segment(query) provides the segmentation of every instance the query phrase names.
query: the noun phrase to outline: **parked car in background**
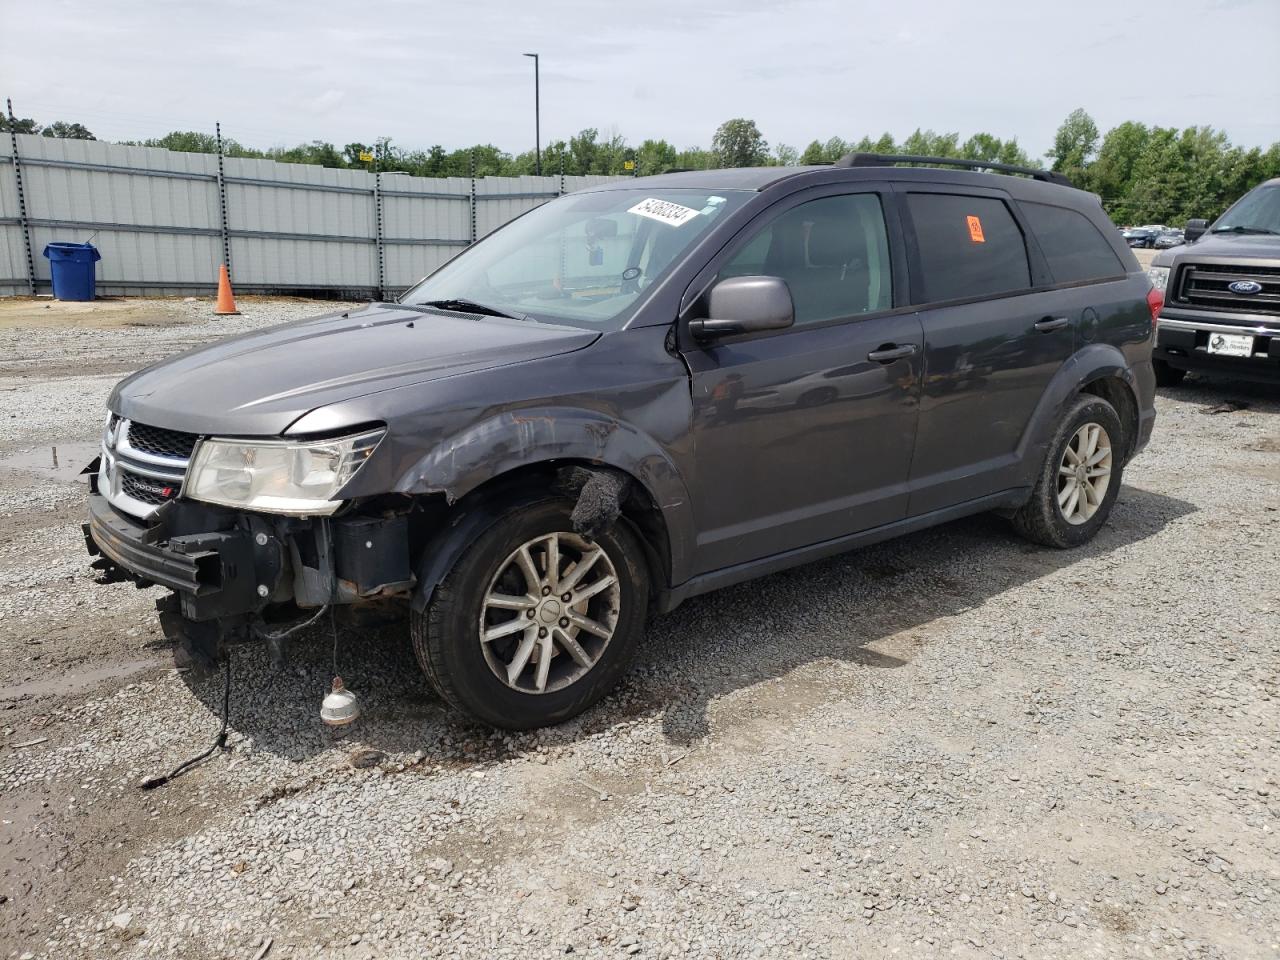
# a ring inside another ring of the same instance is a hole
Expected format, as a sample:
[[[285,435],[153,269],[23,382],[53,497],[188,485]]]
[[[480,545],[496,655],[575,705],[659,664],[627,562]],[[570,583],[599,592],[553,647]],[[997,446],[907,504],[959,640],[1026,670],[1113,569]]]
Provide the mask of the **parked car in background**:
[[[1143,227],[1131,227],[1122,231],[1122,235],[1129,247],[1136,248],[1150,248],[1155,245],[1156,235],[1153,230]]]
[[[1154,246],[1158,249],[1168,249],[1182,245],[1185,241],[1184,233],[1180,230],[1166,230],[1156,238]]]
[[[170,588],[160,610],[166,633],[208,659],[235,637],[282,637],[268,628],[342,604],[400,604],[421,669],[446,702],[497,727],[529,728],[566,720],[602,697],[625,671],[650,615],[708,591],[970,514],[998,510],[1030,541],[1063,549],[1087,543],[1108,518],[1130,459],[1149,440],[1155,415],[1151,352],[1159,297],[1096,201],[1054,173],[1005,166],[1019,177],[935,168],[995,163],[854,154],[833,165],[695,171],[607,184],[549,201],[470,247],[399,298],[232,338],[151,366],[122,381],[110,395],[88,503],[87,546],[105,575]]]
[[[1273,383],[1280,382],[1280,177],[1257,186],[1234,204],[1211,227],[1203,220],[1190,220],[1185,228],[1186,244],[1157,254],[1148,272],[1155,287],[1164,293],[1154,364],[1158,382],[1164,386],[1176,385],[1192,370]]]

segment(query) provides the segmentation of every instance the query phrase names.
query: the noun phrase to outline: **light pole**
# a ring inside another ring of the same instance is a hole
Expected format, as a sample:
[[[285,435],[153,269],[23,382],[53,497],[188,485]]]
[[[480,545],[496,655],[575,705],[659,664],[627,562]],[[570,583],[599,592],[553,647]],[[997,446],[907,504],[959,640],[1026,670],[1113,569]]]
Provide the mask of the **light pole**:
[[[542,171],[540,148],[540,102],[539,79],[539,55],[535,53],[525,53],[524,56],[533,58],[535,66],[535,148],[536,174],[541,177]]]

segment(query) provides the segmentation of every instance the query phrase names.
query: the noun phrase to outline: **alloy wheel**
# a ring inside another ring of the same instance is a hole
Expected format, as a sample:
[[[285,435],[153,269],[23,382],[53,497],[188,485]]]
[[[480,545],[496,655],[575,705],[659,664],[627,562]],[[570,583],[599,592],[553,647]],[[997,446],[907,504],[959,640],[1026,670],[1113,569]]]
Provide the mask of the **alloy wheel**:
[[[500,564],[483,597],[479,620],[479,640],[490,670],[507,686],[524,693],[540,694],[562,689],[582,678],[600,660],[617,627],[620,602],[620,584],[614,564],[602,547],[570,532],[557,532],[536,537],[519,546]]]
[[[1104,500],[1109,486],[1113,457],[1112,444],[1108,433],[1099,423],[1086,423],[1078,429],[1066,446],[1058,470],[1057,504],[1065,520],[1074,525],[1084,524],[1093,517]]]

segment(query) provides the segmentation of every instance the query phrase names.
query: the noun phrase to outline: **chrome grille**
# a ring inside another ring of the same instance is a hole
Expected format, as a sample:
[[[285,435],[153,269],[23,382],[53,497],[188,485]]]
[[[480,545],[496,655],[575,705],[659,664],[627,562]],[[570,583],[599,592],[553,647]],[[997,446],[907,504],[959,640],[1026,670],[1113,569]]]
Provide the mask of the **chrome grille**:
[[[1212,309],[1236,311],[1269,315],[1280,314],[1280,267],[1233,264],[1192,263],[1181,266],[1175,302]],[[1230,285],[1240,281],[1252,281],[1262,288],[1256,293],[1238,293],[1231,290]]]
[[[128,443],[136,450],[158,456],[176,459],[188,460],[193,452],[198,435],[180,432],[133,422],[129,422],[126,430]]]
[[[197,435],[134,422],[113,416],[108,421],[103,443],[98,485],[100,491],[118,510],[142,518],[147,517],[161,505],[180,494],[191,456],[199,439]]]

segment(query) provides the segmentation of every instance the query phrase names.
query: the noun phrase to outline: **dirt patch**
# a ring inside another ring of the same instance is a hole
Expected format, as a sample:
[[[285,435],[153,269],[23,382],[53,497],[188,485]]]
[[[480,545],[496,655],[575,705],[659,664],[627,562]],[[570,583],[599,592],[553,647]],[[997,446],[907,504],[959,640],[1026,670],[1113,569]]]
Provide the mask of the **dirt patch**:
[[[1257,452],[1274,453],[1280,453],[1280,434],[1273,435],[1264,437],[1247,445],[1246,449]]]
[[[100,330],[127,327],[148,327],[181,325],[188,321],[177,316],[163,299],[107,299],[90,302],[69,302],[41,299],[7,299],[0,300],[0,331],[27,328],[68,328]]]
[[[57,329],[108,330],[126,328],[167,328],[187,326],[207,320],[216,320],[213,298],[104,298],[89,302],[60,301],[42,297],[38,298],[0,298],[0,332],[28,329]],[[318,314],[340,305],[294,298],[246,296],[236,300],[243,313],[293,304]]]

